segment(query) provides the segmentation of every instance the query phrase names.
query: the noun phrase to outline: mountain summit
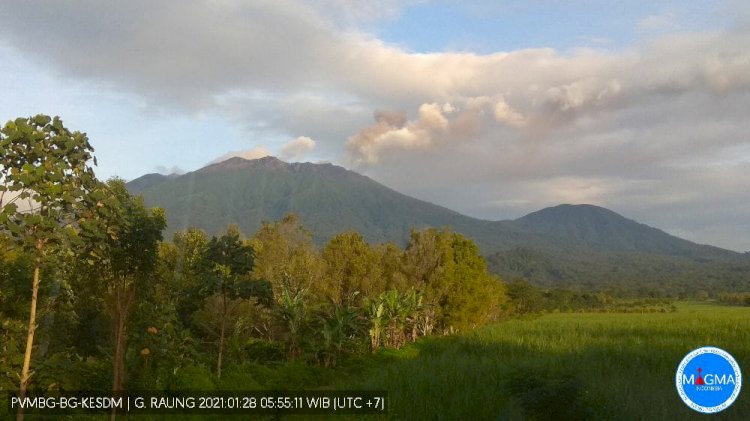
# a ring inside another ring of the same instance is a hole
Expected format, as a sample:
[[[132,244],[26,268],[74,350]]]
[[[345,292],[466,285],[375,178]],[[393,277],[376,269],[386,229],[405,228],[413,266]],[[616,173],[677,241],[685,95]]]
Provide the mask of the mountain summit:
[[[312,232],[316,241],[321,242],[344,230],[357,230],[372,242],[406,242],[410,229],[428,226],[451,226],[479,236],[484,227],[493,223],[464,216],[445,208],[406,196],[382,185],[367,177],[332,164],[287,163],[271,156],[252,160],[235,157],[174,178],[150,174],[129,182],[128,186],[133,193],[143,194],[148,205],[158,205],[166,209],[170,233],[194,225],[216,234],[231,223],[237,223],[244,232],[251,233],[259,228],[262,221],[279,219],[289,212],[297,213]]]

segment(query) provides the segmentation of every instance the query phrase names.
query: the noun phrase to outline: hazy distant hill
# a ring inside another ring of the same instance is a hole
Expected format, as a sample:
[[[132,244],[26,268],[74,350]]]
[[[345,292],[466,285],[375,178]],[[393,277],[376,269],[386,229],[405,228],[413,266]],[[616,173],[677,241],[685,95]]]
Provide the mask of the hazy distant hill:
[[[253,234],[264,220],[277,220],[289,212],[296,212],[320,244],[343,230],[356,230],[372,242],[394,242],[404,245],[410,229],[431,226],[447,226],[474,239],[489,258],[490,268],[506,276],[525,276],[540,283],[596,281],[601,278],[613,279],[638,277],[652,281],[680,276],[692,279],[706,277],[706,270],[738,272],[741,281],[749,276],[741,273],[749,259],[741,254],[710,246],[700,245],[670,235],[660,230],[635,222],[607,209],[590,205],[561,205],[540,210],[513,221],[486,221],[465,216],[451,210],[401,194],[362,175],[331,164],[285,163],[271,156],[254,160],[234,158],[180,176],[146,175],[127,183],[132,192],[143,194],[147,203],[165,208],[169,223],[168,234],[192,226],[197,226],[212,234],[218,233],[231,223],[237,223],[246,234]]]

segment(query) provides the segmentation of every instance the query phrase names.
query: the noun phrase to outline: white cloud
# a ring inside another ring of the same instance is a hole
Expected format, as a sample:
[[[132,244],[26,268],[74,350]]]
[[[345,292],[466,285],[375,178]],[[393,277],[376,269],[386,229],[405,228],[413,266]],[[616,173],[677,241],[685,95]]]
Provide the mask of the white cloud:
[[[287,142],[281,147],[280,154],[280,159],[288,161],[298,161],[304,158],[304,156],[315,148],[316,142],[310,138],[305,136],[301,136]]]

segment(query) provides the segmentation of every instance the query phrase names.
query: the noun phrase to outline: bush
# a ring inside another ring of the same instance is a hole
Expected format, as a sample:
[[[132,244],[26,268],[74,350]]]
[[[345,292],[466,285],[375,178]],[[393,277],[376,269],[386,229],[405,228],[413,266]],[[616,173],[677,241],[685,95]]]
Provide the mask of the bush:
[[[168,385],[167,390],[172,392],[189,391],[211,391],[216,389],[213,379],[213,375],[210,370],[203,366],[195,365],[191,365],[177,369]]]
[[[587,420],[600,419],[602,414],[597,414],[595,403],[590,397],[583,381],[570,373],[553,373],[548,371],[520,369],[511,373],[507,378],[507,387],[514,400],[522,409],[526,418],[536,420],[553,420],[566,419],[583,421]]]

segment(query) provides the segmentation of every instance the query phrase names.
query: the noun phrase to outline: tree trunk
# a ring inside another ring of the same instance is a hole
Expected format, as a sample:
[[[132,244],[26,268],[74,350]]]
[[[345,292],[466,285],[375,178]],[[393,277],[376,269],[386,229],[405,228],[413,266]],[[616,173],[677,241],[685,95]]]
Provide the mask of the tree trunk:
[[[220,336],[218,356],[217,365],[217,378],[220,379],[221,377],[221,372],[223,351],[224,341],[226,328],[227,308],[226,298],[226,294],[222,294],[222,315]]]
[[[41,262],[38,256],[35,263],[32,290],[32,295],[26,347],[24,357],[23,367],[20,378],[19,392],[19,396],[22,400],[26,395],[27,387],[31,376],[30,369],[30,364],[32,352],[34,336],[36,327],[36,313],[40,280],[40,270]],[[17,421],[22,421],[24,417],[23,408],[19,406],[17,413]],[[41,250],[41,245],[37,245],[37,249]]]
[[[114,348],[113,371],[113,384],[112,388],[114,396],[123,391],[124,375],[124,356],[126,341],[126,337],[127,320],[131,302],[133,298],[131,294],[117,286],[116,294],[115,311],[115,337]],[[111,420],[114,421],[116,417],[116,408],[112,408]]]
[[[112,388],[113,392],[117,392],[121,391],[122,385],[121,375],[122,357],[122,350],[123,324],[122,320],[123,320],[121,303],[118,301],[115,305],[115,317],[114,324],[115,329],[114,346],[113,369],[113,383]]]

